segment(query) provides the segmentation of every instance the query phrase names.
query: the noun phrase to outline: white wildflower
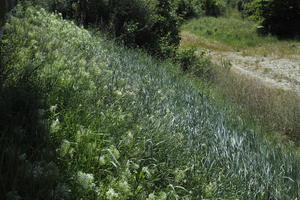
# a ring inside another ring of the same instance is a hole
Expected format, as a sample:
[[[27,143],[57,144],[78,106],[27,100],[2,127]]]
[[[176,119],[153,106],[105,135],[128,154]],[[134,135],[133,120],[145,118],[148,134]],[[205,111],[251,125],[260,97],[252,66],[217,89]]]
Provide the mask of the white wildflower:
[[[95,186],[94,182],[94,178],[93,174],[90,174],[79,171],[76,178],[77,182],[82,188],[86,190],[90,190],[94,188]]]
[[[176,168],[174,172],[175,178],[175,182],[180,183],[178,182],[184,181],[186,174],[185,175],[185,170],[182,170],[177,168],[177,170]]]
[[[55,112],[57,108],[57,104],[54,105],[50,107],[50,112],[53,113]]]
[[[51,132],[56,133],[54,132],[58,132],[60,128],[60,124],[59,119],[55,119],[57,120],[52,121],[52,123],[50,127]]]
[[[117,96],[122,96],[123,94],[120,90],[116,90],[115,93]]]
[[[154,193],[150,193],[152,194],[149,194],[148,198],[145,200],[157,200],[156,195]]]
[[[106,193],[106,195],[107,199],[112,200],[114,200],[118,198],[119,197],[118,193],[115,192],[113,188],[110,188]]]
[[[100,156],[99,161],[100,166],[101,165],[105,165],[106,163],[106,157],[104,156]]]
[[[164,192],[160,192],[158,195],[158,196],[157,200],[166,200],[167,198],[167,194]]]
[[[71,147],[71,143],[67,140],[63,140],[62,144],[61,145],[59,150],[61,158],[62,157],[63,157],[69,153]]]
[[[118,190],[123,193],[125,194],[129,194],[131,190],[129,185],[127,181],[126,180],[124,181],[119,181],[117,185]]]

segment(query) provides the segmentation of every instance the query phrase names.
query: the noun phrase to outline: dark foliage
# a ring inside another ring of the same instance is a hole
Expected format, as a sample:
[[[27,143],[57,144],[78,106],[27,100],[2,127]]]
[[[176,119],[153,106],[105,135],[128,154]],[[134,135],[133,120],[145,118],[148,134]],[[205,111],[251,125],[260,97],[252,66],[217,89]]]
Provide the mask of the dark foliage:
[[[183,0],[178,0],[176,7],[176,11],[177,15],[183,18],[184,19],[189,19],[197,16],[198,14],[195,8],[195,7],[191,1]]]
[[[202,53],[202,55],[196,55],[196,49],[192,48],[179,48],[176,53],[175,60],[176,63],[180,65],[181,69],[183,72],[191,74],[199,78],[206,79],[210,81],[213,79],[212,64],[207,57],[204,57]]]
[[[68,0],[56,1],[32,0],[34,5],[40,5],[48,10],[60,12],[65,18],[77,21],[80,24],[86,26],[90,26],[104,30],[109,33],[112,37],[130,47],[137,47],[145,49],[147,52],[160,58],[165,58],[174,54],[179,43],[179,19],[176,13],[176,9],[171,0],[155,0],[151,1],[141,0],[88,0],[82,0],[78,1],[72,0]]]
[[[263,1],[261,2],[262,6],[261,5],[263,21],[262,25],[266,27],[269,32],[278,35],[282,37],[295,37],[295,36],[300,34],[300,28],[299,24],[300,20],[300,1],[298,0],[286,0],[284,1],[280,0],[274,0],[270,1]]]
[[[43,97],[42,92],[35,82],[32,78],[34,73],[29,72],[25,72],[18,74],[12,71],[7,71],[2,68],[0,70],[0,154],[0,175],[1,179],[0,196],[1,199],[60,199],[61,197],[68,198],[68,194],[67,189],[64,185],[59,183],[60,177],[59,169],[54,162],[56,160],[55,155],[54,147],[50,145],[46,121],[46,112],[44,112]],[[13,76],[15,80],[9,80]]]
[[[300,36],[300,28],[299,24],[300,18],[300,0],[284,0],[286,1],[280,0],[241,0],[239,3],[239,9],[243,12],[244,16],[249,16],[253,19],[259,21],[265,28],[269,33],[276,35],[280,37],[287,37],[292,38]]]
[[[212,16],[220,16],[223,12],[224,14],[225,6],[225,2],[216,0],[202,0],[202,7],[205,12],[205,15]]]

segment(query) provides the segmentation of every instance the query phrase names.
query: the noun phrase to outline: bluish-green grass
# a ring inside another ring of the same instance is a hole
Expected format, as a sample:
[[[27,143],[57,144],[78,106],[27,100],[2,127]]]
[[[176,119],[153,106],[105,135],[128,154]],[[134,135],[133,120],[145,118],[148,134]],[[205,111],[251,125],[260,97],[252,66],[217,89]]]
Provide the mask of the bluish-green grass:
[[[34,187],[24,189],[24,185],[7,181],[11,177],[22,183],[22,176],[7,176],[7,172],[1,171],[1,177],[12,185],[0,190],[7,196],[30,197],[28,194],[41,199],[154,199],[265,199],[296,200],[300,195],[300,177],[299,162],[291,151],[282,151],[281,145],[275,145],[263,139],[239,118],[228,115],[229,111],[217,108],[213,99],[196,89],[189,80],[181,77],[172,63],[160,63],[138,51],[123,48],[108,41],[100,35],[94,35],[55,14],[50,14],[41,9],[33,8],[23,9],[19,7],[17,12],[6,25],[3,40],[1,44],[2,66],[2,88],[10,89],[25,81],[41,93],[40,107],[31,109],[37,109],[37,120],[45,129],[43,133],[50,133],[47,141],[55,150],[55,159],[45,153],[45,165],[34,162],[29,152],[23,157],[23,149],[17,150],[16,160],[22,158],[19,165],[11,163],[10,170],[26,173],[32,172],[32,183],[43,185],[52,184],[44,190]],[[1,141],[0,161],[6,157],[12,146]],[[31,129],[27,129],[19,134],[30,135],[31,139],[35,139]],[[10,134],[9,128],[1,128],[1,135]],[[32,168],[24,170],[25,163],[33,163]],[[50,182],[50,177],[60,180]]]

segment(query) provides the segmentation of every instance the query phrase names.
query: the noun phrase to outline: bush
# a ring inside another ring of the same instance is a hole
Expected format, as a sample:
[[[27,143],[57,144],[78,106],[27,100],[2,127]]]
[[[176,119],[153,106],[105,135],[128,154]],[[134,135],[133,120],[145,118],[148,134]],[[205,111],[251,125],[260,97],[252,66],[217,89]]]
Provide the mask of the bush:
[[[219,16],[223,14],[224,14],[227,5],[231,5],[232,3],[231,1],[219,0],[189,0],[177,0],[176,3],[177,7],[177,11],[176,9],[177,14],[185,19],[188,19],[193,17],[197,17],[205,15],[212,16]]]
[[[178,18],[175,12],[175,8],[169,0],[156,0],[152,8],[153,18],[154,22],[152,27],[148,30],[153,33],[153,38],[149,42],[148,38],[144,38],[146,42],[150,45],[150,53],[156,55],[161,58],[166,58],[174,55],[180,41],[179,30],[179,23]]]
[[[223,0],[202,0],[202,7],[205,12],[205,15],[212,16],[218,16],[222,15],[225,11],[226,7],[226,2]]]
[[[176,11],[177,15],[181,17],[186,20],[187,19],[188,19],[202,15],[203,15],[204,11],[203,11],[199,2],[192,1],[188,0],[179,0],[177,1],[176,2]]]
[[[176,53],[175,62],[179,64],[183,72],[186,72],[196,76],[196,77],[203,78],[207,78],[211,79],[212,77],[212,63],[210,63],[209,59],[205,57],[202,54],[200,57],[196,55],[196,49],[194,48],[179,48]]]

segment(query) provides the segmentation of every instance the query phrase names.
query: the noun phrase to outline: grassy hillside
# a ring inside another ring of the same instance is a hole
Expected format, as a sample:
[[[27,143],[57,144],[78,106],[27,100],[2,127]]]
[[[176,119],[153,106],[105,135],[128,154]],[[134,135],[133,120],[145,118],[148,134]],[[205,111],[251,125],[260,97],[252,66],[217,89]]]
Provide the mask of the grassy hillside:
[[[100,35],[94,35],[55,14],[48,14],[44,10],[33,8],[23,9],[19,7],[15,16],[6,24],[3,40],[1,44],[1,87],[0,106],[1,112],[0,141],[1,181],[0,194],[10,198],[39,199],[201,199],[297,199],[300,194],[300,176],[299,163],[294,154],[261,138],[239,118],[230,116],[225,108],[221,110],[217,109],[212,99],[201,91],[194,88],[191,82],[179,76],[175,66],[170,63],[160,63],[139,52],[118,46],[106,40]]]

